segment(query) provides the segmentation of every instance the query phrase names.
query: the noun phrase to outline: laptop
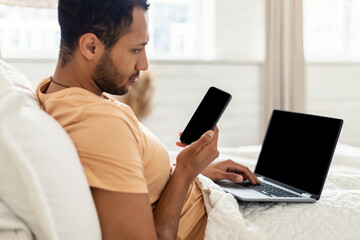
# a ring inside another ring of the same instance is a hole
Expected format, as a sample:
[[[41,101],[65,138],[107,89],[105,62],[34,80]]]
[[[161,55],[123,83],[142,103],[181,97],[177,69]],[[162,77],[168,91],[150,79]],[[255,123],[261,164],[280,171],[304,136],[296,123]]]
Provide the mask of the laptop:
[[[225,191],[231,193],[240,201],[261,202],[314,202],[319,200],[327,175],[344,120],[333,118],[279,110],[274,110],[271,116],[254,172],[261,181],[261,185],[252,185],[247,180],[240,184],[224,180],[217,182]]]

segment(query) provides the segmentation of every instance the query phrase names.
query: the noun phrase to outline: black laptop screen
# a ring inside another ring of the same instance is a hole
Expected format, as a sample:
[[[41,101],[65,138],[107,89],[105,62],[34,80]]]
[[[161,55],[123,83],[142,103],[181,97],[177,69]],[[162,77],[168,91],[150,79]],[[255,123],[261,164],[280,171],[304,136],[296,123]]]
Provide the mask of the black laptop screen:
[[[317,116],[297,113],[274,110],[267,131],[259,157],[255,172],[256,173],[305,191],[315,195],[320,195],[323,187],[342,125],[342,120],[338,119]]]

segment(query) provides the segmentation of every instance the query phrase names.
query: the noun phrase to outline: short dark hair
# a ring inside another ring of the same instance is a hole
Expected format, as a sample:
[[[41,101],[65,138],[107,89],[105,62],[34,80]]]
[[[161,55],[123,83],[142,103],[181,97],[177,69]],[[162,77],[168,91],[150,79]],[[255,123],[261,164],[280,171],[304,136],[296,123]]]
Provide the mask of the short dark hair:
[[[146,11],[150,7],[146,0],[59,0],[58,5],[58,18],[61,31],[60,56],[63,67],[70,61],[74,51],[77,47],[78,41],[83,34],[88,33],[94,33],[104,44],[106,49],[111,49],[121,36],[128,31],[133,20],[132,16],[132,12],[135,7],[140,7]]]

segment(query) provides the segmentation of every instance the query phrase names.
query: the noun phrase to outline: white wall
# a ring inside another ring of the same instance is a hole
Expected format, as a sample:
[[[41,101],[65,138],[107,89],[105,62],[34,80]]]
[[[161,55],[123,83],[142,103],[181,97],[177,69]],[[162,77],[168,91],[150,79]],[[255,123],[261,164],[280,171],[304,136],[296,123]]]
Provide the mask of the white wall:
[[[260,64],[250,63],[246,64],[242,63],[206,62],[177,62],[173,63],[165,62],[153,62],[152,67],[155,77],[156,93],[154,99],[154,109],[153,113],[144,123],[162,139],[170,149],[175,147],[175,143],[178,139],[178,133],[184,129],[208,88],[211,86],[215,86],[224,90],[232,94],[232,99],[227,109],[219,122],[220,134],[219,144],[222,146],[235,146],[257,144],[260,142],[261,110],[261,86],[262,72]]]
[[[307,65],[307,98],[306,105],[307,111],[311,113],[332,116],[344,119],[344,125],[339,140],[340,142],[360,147],[360,63],[316,63]]]

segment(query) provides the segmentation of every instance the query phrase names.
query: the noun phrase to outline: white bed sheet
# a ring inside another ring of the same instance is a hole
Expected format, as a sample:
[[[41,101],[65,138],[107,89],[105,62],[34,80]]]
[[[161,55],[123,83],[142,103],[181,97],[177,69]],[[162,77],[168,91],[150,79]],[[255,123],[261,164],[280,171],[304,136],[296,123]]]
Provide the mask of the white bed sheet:
[[[205,239],[315,239],[319,240],[338,239],[360,239],[360,149],[343,144],[339,144],[336,150],[320,200],[314,203],[238,203],[230,194],[226,194],[204,176],[199,177],[199,184],[202,188],[209,218],[205,235]],[[250,146],[235,148],[222,148],[219,159],[231,159],[254,169],[259,151],[261,146]]]

